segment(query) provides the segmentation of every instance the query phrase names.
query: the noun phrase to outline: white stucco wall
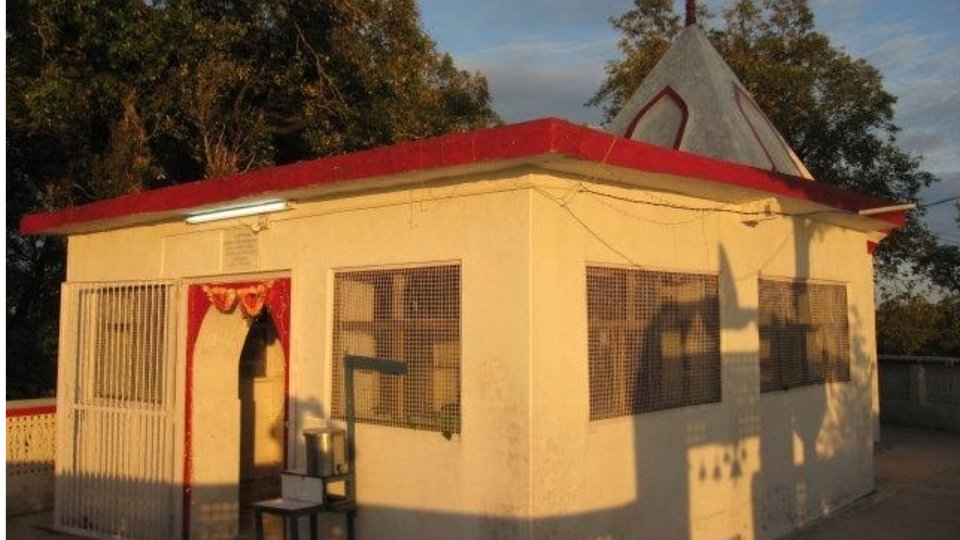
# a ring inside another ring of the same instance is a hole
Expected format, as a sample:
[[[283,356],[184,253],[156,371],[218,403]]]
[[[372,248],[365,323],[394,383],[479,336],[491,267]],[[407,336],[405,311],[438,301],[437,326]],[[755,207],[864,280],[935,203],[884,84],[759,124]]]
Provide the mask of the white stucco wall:
[[[357,433],[358,496],[363,510],[357,527],[362,538],[434,537],[523,537],[529,508],[528,380],[529,332],[527,321],[529,290],[528,192],[517,184],[525,181],[523,176],[516,180],[474,178],[472,183],[359,196],[348,199],[298,204],[295,210],[271,216],[267,228],[257,234],[258,261],[243,272],[224,272],[223,242],[226,235],[249,229],[256,217],[195,226],[176,223],[73,236],[69,240],[68,281],[175,278],[190,283],[284,275],[291,277],[290,467],[305,467],[300,431],[307,424],[330,414],[332,285],[335,269],[458,262],[461,266],[462,433],[448,441],[439,433],[360,424]],[[212,529],[197,525],[218,496],[231,490],[222,485],[236,467],[235,459],[224,460],[209,453],[210,445],[226,444],[228,438],[195,435],[192,447],[195,479],[191,528],[197,537],[216,537]],[[227,417],[193,422],[203,427],[231,421],[233,408],[223,410]],[[218,400],[216,392],[194,387],[194,400]],[[197,346],[227,349],[213,337],[201,337]],[[236,366],[221,385],[236,394]],[[208,378],[197,357],[193,379]],[[185,356],[181,325],[181,367]],[[186,299],[181,301],[181,317],[186,313]],[[238,357],[243,338],[235,345]],[[178,393],[182,411],[183,388]]]
[[[571,196],[569,183],[544,181],[544,188],[532,198],[533,260],[532,451],[534,538],[773,538],[872,490],[872,382],[875,377],[871,263],[864,234],[796,219],[778,218],[748,227],[738,215],[695,211],[625,202],[584,193]],[[722,402],[593,422],[589,420],[585,265],[589,264],[710,273],[719,273],[722,370]],[[759,275],[820,280],[847,284],[851,342],[851,381],[763,394],[759,392],[757,281]],[[593,184],[589,187],[617,196],[676,206],[713,207],[717,203],[660,193],[625,190]]]
[[[257,256],[237,266],[221,257],[225,234],[248,231],[256,217],[196,226],[174,223],[70,237],[67,278],[72,281],[174,278],[188,282],[286,274],[292,281],[290,377],[291,467],[305,465],[299,431],[312,419],[330,415],[332,275],[338,269],[455,261],[461,264],[462,432],[448,442],[438,433],[365,425],[358,428],[359,538],[771,538],[871,489],[875,375],[872,324],[872,276],[863,233],[780,218],[748,227],[735,215],[634,204],[576,192],[576,182],[543,173],[519,171],[505,176],[479,176],[407,190],[296,204],[295,210],[271,215],[256,237]],[[596,422],[589,422],[585,269],[587,263],[720,273],[723,402]],[[758,274],[782,277],[798,276],[847,283],[851,336],[852,382],[760,395],[756,311]],[[592,185],[615,194],[655,202],[699,206],[719,204],[673,195]]]

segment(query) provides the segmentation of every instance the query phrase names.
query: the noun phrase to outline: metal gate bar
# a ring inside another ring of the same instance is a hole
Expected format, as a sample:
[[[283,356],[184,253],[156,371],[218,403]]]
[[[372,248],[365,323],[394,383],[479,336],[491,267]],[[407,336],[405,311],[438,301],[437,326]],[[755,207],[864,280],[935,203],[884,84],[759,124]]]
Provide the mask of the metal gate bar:
[[[176,283],[167,281],[140,282],[68,283],[62,288],[61,349],[58,389],[58,450],[56,466],[56,492],[55,525],[58,529],[95,538],[168,539],[175,535],[174,443],[175,430],[174,391],[176,347]]]

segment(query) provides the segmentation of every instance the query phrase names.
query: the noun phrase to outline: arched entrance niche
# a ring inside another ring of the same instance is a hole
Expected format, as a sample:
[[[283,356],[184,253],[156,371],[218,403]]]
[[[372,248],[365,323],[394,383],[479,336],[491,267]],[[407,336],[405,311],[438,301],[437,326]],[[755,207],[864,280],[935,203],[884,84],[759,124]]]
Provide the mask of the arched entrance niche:
[[[257,281],[205,283],[191,285],[188,290],[188,313],[185,412],[183,519],[184,538],[236,538],[239,532],[240,500],[256,497],[249,489],[258,472],[265,476],[267,468],[250,470],[259,452],[264,461],[275,461],[276,450],[263,443],[258,451],[255,441],[259,430],[269,439],[271,434],[279,435],[281,460],[279,466],[271,465],[278,474],[286,460],[286,422],[289,366],[289,326],[290,280],[286,278]],[[270,426],[256,426],[257,413],[252,407],[258,390],[253,387],[279,383],[280,390],[259,388],[259,393],[272,393],[269,407],[275,407],[279,390],[281,414],[278,421],[275,414]],[[249,490],[241,494],[241,486]]]

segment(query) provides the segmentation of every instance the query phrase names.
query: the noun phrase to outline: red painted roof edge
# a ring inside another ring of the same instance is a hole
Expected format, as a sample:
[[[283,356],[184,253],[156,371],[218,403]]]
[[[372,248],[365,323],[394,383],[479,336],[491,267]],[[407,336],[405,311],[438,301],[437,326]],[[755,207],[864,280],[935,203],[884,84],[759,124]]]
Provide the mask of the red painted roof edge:
[[[762,191],[775,195],[823,204],[841,210],[854,213],[862,209],[883,207],[896,204],[890,201],[821,183],[784,174],[621,138],[604,132],[577,126],[570,126],[579,130],[577,138],[564,134],[563,143],[556,149],[559,153],[582,159],[625,168],[699,179],[739,187]],[[869,217],[900,226],[905,223],[906,217],[904,212],[892,212]]]
[[[140,193],[131,194],[56,211],[25,215],[20,222],[20,233],[26,235],[55,234],[57,230],[74,225],[111,220],[130,215],[176,211],[289,190],[361,179],[409,173],[423,170],[521,158],[553,153],[587,161],[626,168],[693,178],[768,192],[775,195],[812,201],[850,212],[892,204],[886,201],[803,179],[630,140],[555,118],[545,119],[438,137],[286,165],[270,167],[222,178],[197,181]],[[903,212],[872,217],[901,226],[905,220]]]

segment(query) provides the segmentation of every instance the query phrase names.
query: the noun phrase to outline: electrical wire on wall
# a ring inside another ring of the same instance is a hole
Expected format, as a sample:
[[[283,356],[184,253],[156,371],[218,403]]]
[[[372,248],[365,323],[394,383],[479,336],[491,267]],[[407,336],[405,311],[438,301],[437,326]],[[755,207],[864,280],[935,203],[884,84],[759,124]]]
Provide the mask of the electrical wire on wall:
[[[743,207],[743,203],[725,203],[706,206],[680,202],[675,199],[660,196],[649,189],[639,188],[642,195],[636,196],[612,193],[602,188],[604,178],[615,177],[617,172],[606,163],[613,153],[619,139],[613,137],[604,153],[603,158],[593,165],[594,169],[576,180],[569,180],[569,187],[542,186],[522,176],[508,183],[504,188],[462,192],[457,183],[449,187],[447,194],[440,194],[424,180],[420,180],[417,186],[412,186],[406,201],[389,201],[377,204],[332,208],[327,210],[273,218],[278,222],[348,212],[400,206],[408,206],[407,226],[412,229],[416,227],[416,211],[425,212],[429,210],[429,204],[458,199],[524,190],[532,190],[558,206],[585,230],[602,244],[632,265],[636,266],[635,261],[605,238],[580,215],[573,209],[574,201],[583,196],[620,214],[635,220],[654,225],[674,228],[693,224],[699,221],[705,257],[710,260],[710,242],[705,221],[711,215],[735,215],[745,219],[755,218],[759,221],[776,217],[802,219],[828,215],[847,216],[857,216],[858,212],[833,208],[802,212],[789,212],[776,208],[753,209]],[[657,219],[647,216],[647,212],[630,212],[629,205],[669,209],[692,213],[692,215],[671,220]],[[927,207],[951,201],[955,197],[924,205]],[[674,193],[679,197],[692,197],[679,193]],[[570,140],[568,144],[575,145],[578,141]],[[600,185],[592,187],[591,181]]]
[[[537,186],[530,188],[561,208],[587,233],[630,266],[639,268],[643,267],[592,226],[574,210],[572,202],[581,195],[586,194],[595,202],[620,213],[625,216],[647,223],[674,228],[692,224],[699,221],[705,260],[708,265],[711,260],[710,243],[707,232],[706,223],[708,216],[721,214],[738,215],[742,217],[799,217],[803,218],[828,213],[840,213],[853,215],[853,212],[837,211],[821,211],[802,213],[794,213],[740,210],[733,207],[736,203],[714,206],[699,206],[679,204],[659,197],[657,202],[620,196],[602,192],[591,188],[580,181],[567,188],[548,188]],[[647,218],[619,207],[616,202],[653,206],[695,213],[693,217],[676,221],[663,221]],[[759,262],[758,267],[764,267],[781,250],[786,246],[793,233],[787,229],[776,243],[776,247],[764,261]],[[550,191],[562,190],[563,195],[556,195]]]

